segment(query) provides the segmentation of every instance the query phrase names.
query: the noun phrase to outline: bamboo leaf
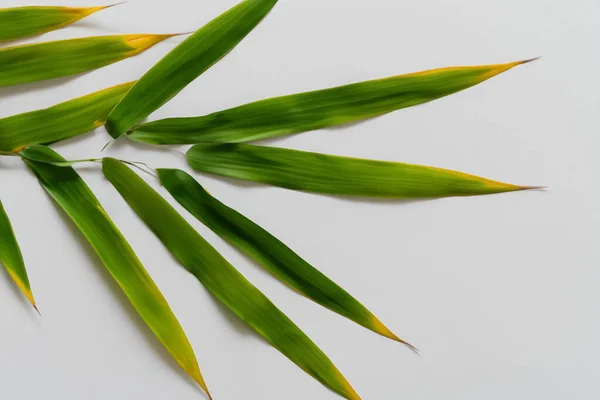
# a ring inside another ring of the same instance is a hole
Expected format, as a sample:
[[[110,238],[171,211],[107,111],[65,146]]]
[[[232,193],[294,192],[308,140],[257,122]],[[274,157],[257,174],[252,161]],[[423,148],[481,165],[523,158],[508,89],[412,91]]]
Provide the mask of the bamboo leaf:
[[[148,123],[135,127],[129,137],[134,140],[155,144],[192,144],[206,142],[245,142],[319,129],[358,121],[427,102],[449,95],[476,85],[516,66],[532,60],[511,63],[468,67],[456,67],[439,69],[352,84],[328,89],[267,99],[199,117],[185,118],[170,118]]]
[[[8,86],[74,75],[99,68],[136,55],[164,40],[175,35],[137,34],[125,35],[101,36],[63,40],[18,46],[0,49],[0,86]]]
[[[87,185],[71,167],[52,166],[49,162],[66,162],[63,158],[49,148],[39,145],[33,145],[22,152],[30,157],[22,159],[35,174],[43,187],[72,220],[89,242],[104,264],[109,272],[119,285],[144,321],[184,370],[208,393],[206,386],[201,374],[192,348],[183,330],[162,294],[135,254],[133,250],[112,221]],[[32,159],[46,160],[48,162],[37,162]]]
[[[9,218],[1,202],[0,203],[0,260],[13,280],[38,313],[39,312],[36,305],[32,292],[28,276],[21,252]]]
[[[101,10],[114,6],[113,4],[108,6],[84,7],[36,6],[30,6],[0,9],[0,41],[13,40],[19,38],[37,35],[59,29],[75,22]]]
[[[260,263],[276,277],[301,294],[329,309],[379,334],[405,344],[415,350],[413,346],[400,339],[394,334],[374,315],[358,301],[343,289],[303,259],[287,246],[260,226],[210,195],[197,181],[184,171],[176,169],[157,169],[158,177],[162,184],[178,202],[200,221],[224,239]]]
[[[16,152],[32,144],[49,144],[74,137],[92,130],[103,125],[109,112],[131,87],[134,81],[109,88],[44,109],[25,113],[0,119],[0,151]]]
[[[330,389],[349,399],[359,399],[359,397],[339,371],[321,350],[281,311],[226,260],[207,242],[155,191],[144,181],[127,167],[117,160],[106,158],[103,162],[103,170],[106,177],[140,217],[165,245],[178,261],[184,266],[215,296],[247,324],[255,330],[292,361],[305,371]]]
[[[115,138],[121,135],[166,103],[191,82],[217,62],[235,47],[266,15],[277,2],[277,0],[245,0],[240,3],[202,27],[173,50],[146,73],[116,107],[109,116],[106,126],[108,132]]]
[[[418,165],[343,157],[278,148],[238,144],[199,144],[194,146],[187,152],[186,157],[191,167],[196,170],[234,178],[259,182],[294,190],[338,195],[395,198],[427,198],[481,195],[523,190],[533,188],[503,183],[455,171]]]

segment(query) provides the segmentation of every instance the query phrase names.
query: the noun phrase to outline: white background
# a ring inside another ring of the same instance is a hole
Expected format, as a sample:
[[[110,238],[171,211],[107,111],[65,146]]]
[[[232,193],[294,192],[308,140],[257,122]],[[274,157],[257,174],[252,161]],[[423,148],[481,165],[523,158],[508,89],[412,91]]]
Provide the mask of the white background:
[[[419,356],[296,295],[195,221],[188,218],[225,256],[284,310],[329,355],[361,395],[367,400],[416,399],[596,399],[600,398],[599,341],[600,226],[599,145],[600,2],[593,0],[417,0],[281,0],[264,22],[231,53],[150,118],[199,115],[263,98],[444,66],[500,63],[544,55],[540,61],[522,66],[462,93],[345,128],[312,132],[270,142],[278,146],[350,156],[411,162],[455,169],[513,183],[550,186],[548,190],[479,197],[416,202],[352,200],[312,195],[195,174],[214,195],[268,229],[371,308],[392,330],[421,349]],[[20,241],[42,317],[33,313],[4,273],[0,280],[0,399],[147,399],[201,399],[203,395],[183,374],[141,322],[87,244],[19,161],[2,159],[0,193]],[[95,167],[82,167],[80,171],[161,287],[189,336],[215,399],[329,400],[338,398],[278,353],[209,296],[199,283],[179,266]],[[237,0],[130,0],[127,4],[104,11],[67,29],[43,35],[43,40],[113,33],[176,32],[192,31],[235,4]],[[138,77],[183,39],[172,39],[135,58],[81,76],[0,90],[0,115],[5,116],[48,106]],[[154,167],[187,167],[177,151],[118,142],[104,154],[150,163]],[[103,129],[55,147],[67,158],[97,157],[110,136]],[[0,1],[0,6],[22,5],[24,1]],[[63,1],[61,5],[92,5],[83,1]]]

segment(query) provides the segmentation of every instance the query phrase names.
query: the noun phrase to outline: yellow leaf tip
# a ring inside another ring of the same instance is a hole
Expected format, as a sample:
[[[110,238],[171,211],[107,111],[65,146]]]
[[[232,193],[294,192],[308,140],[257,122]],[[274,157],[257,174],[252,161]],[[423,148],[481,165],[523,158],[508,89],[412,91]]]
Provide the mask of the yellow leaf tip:
[[[197,364],[196,364],[188,368],[184,368],[192,379],[195,381],[206,394],[209,399],[209,400],[213,400],[203,377]]]
[[[484,179],[484,192],[479,194],[489,194],[510,192],[530,190],[538,190],[545,189],[545,186],[526,186],[516,185],[498,181]]]
[[[20,277],[15,274],[13,270],[7,268],[7,271],[17,286],[21,291],[37,312],[39,313],[32,291],[28,284],[25,283]]]
[[[116,3],[100,7],[102,8],[100,9],[106,9],[121,5],[122,5],[128,2],[126,1],[127,0]]]
[[[187,31],[189,32],[184,32],[173,34],[169,34],[168,37],[175,37],[180,36],[189,35],[195,32],[193,31]]]
[[[344,376],[341,373],[341,372],[334,367],[334,370],[337,375],[337,379],[339,383],[338,387],[334,390],[339,394],[345,398],[349,400],[361,400],[361,398]]]
[[[350,400],[362,400],[361,398],[351,386],[350,388],[349,386],[350,392],[347,397]]]
[[[72,9],[77,12],[80,17],[83,18],[100,11],[120,5],[121,5],[127,2],[126,1],[122,1],[122,2],[101,6],[87,7],[83,7]]]
[[[148,49],[153,46],[169,38],[185,34],[186,33],[178,33],[174,34],[132,34],[124,36],[124,40],[126,44],[132,47],[133,51],[133,55],[137,54]]]
[[[515,64],[517,65],[521,65],[533,62],[538,60],[542,58],[542,56],[538,56],[538,57],[528,59],[516,62]]]
[[[419,350],[414,346],[404,340],[400,338],[395,334],[388,328],[379,320],[373,316],[373,323],[375,327],[375,332],[376,332],[385,337],[405,345],[414,352],[418,354]]]
[[[394,334],[393,333],[389,336],[386,336],[393,340],[402,344],[409,348],[410,350],[417,354],[419,354],[419,349],[414,346],[406,341],[404,340],[403,340]]]
[[[543,190],[548,189],[548,186],[519,186],[519,189],[516,190]]]
[[[533,62],[541,58],[540,56],[535,58],[527,59],[503,64],[489,65],[487,70],[482,76],[484,81],[509,70],[517,66]]]

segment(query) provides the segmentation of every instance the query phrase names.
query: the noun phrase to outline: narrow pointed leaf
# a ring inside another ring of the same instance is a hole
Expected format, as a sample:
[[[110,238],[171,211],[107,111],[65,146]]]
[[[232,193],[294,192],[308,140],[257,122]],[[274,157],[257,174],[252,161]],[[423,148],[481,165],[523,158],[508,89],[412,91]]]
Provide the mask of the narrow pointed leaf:
[[[215,296],[247,324],[261,335],[298,366],[332,390],[349,399],[360,399],[339,371],[327,357],[295,324],[226,260],[187,223],[180,214],[142,179],[119,161],[107,158],[103,160],[103,170],[105,175],[139,216],[165,245],[178,261],[184,266]]]
[[[187,152],[186,157],[191,167],[196,170],[234,178],[259,182],[294,190],[339,195],[391,198],[427,198],[481,195],[523,190],[532,188],[503,183],[455,171],[418,165],[343,157],[278,148],[239,144],[199,144],[194,146]]]
[[[15,235],[11,223],[1,202],[0,203],[0,261],[4,266],[8,273],[25,296],[37,311],[37,307],[32,292],[28,276],[21,252]]]
[[[109,115],[106,127],[109,133],[115,138],[120,136],[171,99],[191,82],[217,62],[234,48],[266,15],[277,2],[277,0],[245,0],[240,3],[202,27],[173,50],[146,73]]]
[[[112,221],[87,185],[72,168],[55,166],[45,162],[36,162],[31,159],[41,159],[50,162],[64,162],[65,160],[49,148],[35,144],[22,152],[32,157],[23,159],[38,178],[41,184],[58,205],[65,211],[88,241],[100,258],[109,272],[127,296],[134,307],[145,322],[184,370],[205,390],[207,390],[201,374],[192,348],[183,330],[164,297],[145,269],[129,244]]]
[[[0,119],[0,151],[13,152],[18,151],[32,144],[49,144],[74,137],[83,134],[103,125],[109,112],[131,87],[134,81],[109,88],[44,109],[25,113]]]
[[[276,277],[301,294],[325,307],[350,319],[370,330],[414,348],[391,332],[384,324],[363,305],[343,289],[303,259],[282,242],[258,225],[238,212],[230,208],[209,194],[197,181],[184,171],[176,169],[157,169],[158,176],[162,184],[180,204],[204,224],[224,239],[260,263]]]
[[[99,68],[139,54],[158,43],[175,35],[137,34],[127,35],[99,36],[39,43],[0,49],[0,86],[8,86],[74,75]]]
[[[245,142],[302,132],[358,121],[431,101],[471,87],[527,61],[503,64],[468,67],[457,67],[438,69],[359,83],[322,90],[268,99],[213,113],[205,116],[188,118],[171,118],[148,123],[135,127],[130,135],[133,140],[155,144],[190,144],[206,142]]]
[[[87,7],[36,6],[30,6],[0,9],[0,41],[10,40],[37,35],[62,28],[103,9],[112,7],[112,5],[107,6]]]

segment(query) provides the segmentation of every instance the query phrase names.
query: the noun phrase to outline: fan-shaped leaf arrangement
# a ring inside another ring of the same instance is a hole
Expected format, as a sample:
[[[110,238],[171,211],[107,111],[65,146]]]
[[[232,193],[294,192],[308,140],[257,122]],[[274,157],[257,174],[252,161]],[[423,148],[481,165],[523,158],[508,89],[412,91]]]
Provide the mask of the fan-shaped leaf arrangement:
[[[239,44],[276,5],[277,0],[244,0],[192,34],[135,82],[125,83],[44,109],[0,119],[0,155],[20,156],[48,193],[80,230],[143,320],[183,369],[209,394],[191,346],[177,318],[132,249],[73,166],[81,162],[101,162],[104,175],[171,254],[223,304],[294,363],[331,390],[350,400],[360,397],[325,353],[291,320],[208,243],[159,193],[127,166],[139,164],[110,158],[67,161],[45,145],[77,136],[105,125],[113,139],[125,134],[126,138],[151,144],[194,144],[185,156],[192,169],[232,178],[254,181],[300,191],[347,196],[399,198],[428,198],[481,195],[523,190],[531,187],[503,183],[451,170],[395,162],[360,159],[246,144],[250,141],[303,132],[362,120],[445,97],[473,86],[526,62],[438,69],[263,100],[199,117],[167,119],[139,124]],[[355,298],[269,232],[209,194],[191,175],[179,169],[154,169],[157,180],[188,212],[232,245],[241,250],[296,292],[376,333],[415,348],[397,336]],[[0,87],[73,75],[105,66],[141,52],[172,35],[139,34],[79,38],[0,49]],[[63,27],[106,7],[25,7],[0,10],[0,41],[35,35]],[[35,305],[27,273],[9,218],[0,203],[0,260],[25,296]]]

